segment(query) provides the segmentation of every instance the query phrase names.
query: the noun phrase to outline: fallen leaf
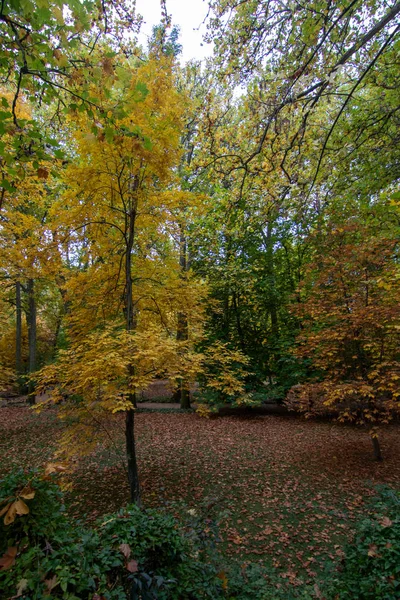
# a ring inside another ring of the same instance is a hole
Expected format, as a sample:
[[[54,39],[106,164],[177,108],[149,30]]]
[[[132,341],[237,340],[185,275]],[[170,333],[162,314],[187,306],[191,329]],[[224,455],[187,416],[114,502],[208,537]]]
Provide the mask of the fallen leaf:
[[[17,514],[20,515],[24,515],[29,513],[29,508],[23,500],[19,499],[14,503],[15,505],[15,509]]]
[[[130,560],[126,565],[127,570],[132,573],[138,572],[138,562],[135,560]]]
[[[374,557],[378,556],[377,547],[377,545],[375,544],[371,544],[369,545],[368,556],[370,557]]]
[[[129,545],[124,543],[122,544],[120,544],[119,549],[122,553],[126,559],[130,559],[129,558],[131,554],[131,549]]]
[[[55,574],[51,579],[45,579],[46,588],[50,594],[53,588],[54,589],[59,583]]]
[[[4,515],[9,509],[12,503],[8,503],[0,512],[0,517]]]
[[[17,597],[22,595],[23,593],[26,589],[28,584],[28,580],[26,579],[21,579],[18,584],[17,587]]]
[[[225,592],[228,588],[228,581],[226,573],[223,571],[222,571],[217,574],[217,577],[221,580],[222,584],[222,587]]]
[[[35,490],[34,490],[28,485],[20,492],[19,497],[21,497],[25,499],[33,499],[35,495]]]
[[[393,523],[389,517],[385,516],[380,520],[380,524],[385,528],[387,527],[391,527]]]
[[[8,525],[14,522],[17,513],[16,508],[16,502],[13,502],[10,507],[4,518],[4,524],[7,525]]]
[[[10,568],[14,565],[15,561],[15,558],[17,554],[17,547],[9,547],[4,555],[0,559],[0,569],[5,570]]]
[[[271,527],[270,526],[266,527],[263,531],[263,532],[265,535],[269,535],[273,533],[274,531],[275,530]]]
[[[44,472],[45,476],[46,476],[58,473],[65,472],[66,468],[63,464],[59,463],[48,463],[46,467]]]

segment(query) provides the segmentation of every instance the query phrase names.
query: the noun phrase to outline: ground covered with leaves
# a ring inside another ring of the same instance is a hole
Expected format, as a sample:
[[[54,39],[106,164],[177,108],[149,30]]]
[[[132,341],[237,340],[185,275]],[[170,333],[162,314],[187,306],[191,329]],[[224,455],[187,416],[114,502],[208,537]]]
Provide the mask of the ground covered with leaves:
[[[219,521],[222,552],[245,563],[251,561],[276,566],[282,579],[295,585],[300,581],[312,583],[316,575],[331,561],[340,562],[344,542],[350,539],[355,521],[368,512],[367,499],[374,494],[376,485],[387,484],[398,490],[400,486],[400,464],[398,460],[400,447],[399,426],[395,424],[383,432],[382,441],[384,462],[373,462],[371,441],[364,431],[327,422],[306,421],[294,416],[262,416],[204,419],[193,413],[137,412],[136,424],[139,465],[144,505],[149,506],[170,505],[172,512],[190,511]],[[73,477],[74,486],[67,499],[72,515],[92,521],[101,514],[116,510],[129,501],[123,461],[123,425],[116,430],[116,446],[110,449],[103,447],[79,464]],[[52,409],[37,416],[26,407],[2,407],[0,411],[0,477],[17,467],[40,466],[51,458],[63,426]]]

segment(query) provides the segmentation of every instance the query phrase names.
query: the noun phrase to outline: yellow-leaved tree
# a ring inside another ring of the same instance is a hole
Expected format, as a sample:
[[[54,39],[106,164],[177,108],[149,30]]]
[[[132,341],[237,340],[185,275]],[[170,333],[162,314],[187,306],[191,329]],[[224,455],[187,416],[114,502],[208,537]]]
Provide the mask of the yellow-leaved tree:
[[[124,411],[128,479],[132,501],[140,504],[140,491],[135,448],[134,421],[137,391],[144,388],[157,377],[167,377],[175,386],[180,380],[193,381],[210,358],[195,351],[195,343],[202,336],[207,285],[188,271],[183,279],[179,265],[179,235],[183,214],[190,214],[189,205],[199,201],[201,197],[180,188],[177,168],[180,160],[183,117],[187,102],[185,95],[176,88],[173,59],[161,57],[136,64],[116,56],[108,70],[113,83],[104,87],[111,108],[106,121],[100,111],[90,121],[86,113],[76,113],[70,123],[71,144],[75,150],[65,176],[66,190],[59,203],[53,206],[52,213],[61,254],[68,248],[68,261],[65,255],[65,296],[68,309],[68,350],[59,353],[58,361],[44,369],[39,376],[39,390],[53,389],[50,400],[61,404],[62,416],[69,416],[74,423],[64,437],[63,449],[76,454],[93,448],[116,413]],[[228,393],[242,392],[242,383],[227,369]],[[182,312],[190,324],[190,334],[183,339],[176,335]],[[223,376],[210,382],[213,387],[223,386]],[[225,363],[237,358],[225,351]],[[218,348],[218,353],[223,357],[224,349]]]
[[[32,375],[37,367],[38,305],[38,294],[51,283],[58,268],[58,254],[53,244],[48,222],[49,207],[57,187],[57,181],[53,174],[59,161],[55,158],[41,161],[40,166],[32,149],[21,141],[18,154],[12,161],[12,168],[5,159],[0,161],[0,175],[3,180],[13,175],[12,181],[2,188],[0,200],[0,279],[3,288],[7,293],[8,305],[13,308],[9,313],[9,318],[0,322],[0,346],[4,346],[2,351],[4,367],[21,386],[25,370]],[[15,106],[16,116],[22,124],[31,120],[33,110],[28,101],[21,96]],[[2,137],[1,147],[5,157],[15,145],[15,137],[18,133],[16,128],[11,132],[6,132]],[[0,92],[0,101],[6,100],[10,103],[13,96],[9,89],[2,88]],[[23,321],[23,312],[26,316],[27,348],[23,342],[25,325]],[[34,402],[33,385],[29,389],[31,402]],[[23,365],[26,353],[26,369]],[[14,341],[10,348],[10,339]]]

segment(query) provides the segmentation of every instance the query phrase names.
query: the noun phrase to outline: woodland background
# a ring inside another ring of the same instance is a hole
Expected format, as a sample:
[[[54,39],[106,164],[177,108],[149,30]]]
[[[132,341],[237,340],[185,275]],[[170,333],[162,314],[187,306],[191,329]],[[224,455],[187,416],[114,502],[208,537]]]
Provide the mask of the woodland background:
[[[68,491],[71,515],[85,507],[89,519],[131,501],[139,507],[183,501],[231,511],[221,522],[226,554],[257,555],[284,574],[281,578],[293,588],[316,584],[306,597],[357,597],[319,589],[312,563],[342,558],[344,540],[352,534],[352,511],[366,511],[363,497],[373,494],[366,481],[399,485],[395,456],[398,451],[400,298],[399,275],[399,4],[378,0],[292,2],[216,0],[209,4],[207,39],[214,42],[214,57],[180,65],[179,33],[162,1],[162,19],[145,49],[136,43],[141,20],[133,2],[13,0],[0,5],[1,52],[0,57],[0,382],[3,398],[24,397],[32,409],[5,401],[2,407],[5,489],[2,499],[6,525],[13,526],[29,513],[17,502],[36,501],[43,481],[15,475],[15,467],[41,467],[56,451],[58,459],[49,470],[75,481],[75,492]],[[182,413],[159,415],[140,408],[140,399],[151,386],[164,385],[166,398],[180,403]],[[109,580],[88,595],[74,596],[69,578],[60,598],[112,598]],[[395,598],[398,573],[391,570],[383,585],[393,586],[377,597],[376,583],[359,598]],[[247,597],[229,590],[226,568],[217,571],[221,597]],[[49,566],[45,594],[61,594],[60,581]],[[303,532],[300,513],[316,524],[322,517],[328,529]],[[4,547],[5,555],[22,543],[17,531]],[[368,560],[383,557],[372,540],[366,548]],[[240,415],[214,419],[221,407],[239,410]],[[257,406],[282,415],[251,416]],[[238,492],[226,508],[227,484]],[[208,476],[218,483],[216,497],[207,486]],[[172,597],[155,591],[150,580],[148,597]],[[386,516],[385,535],[399,518]],[[386,501],[396,503],[396,492],[386,492]],[[298,411],[312,420],[288,416]],[[197,414],[188,411],[195,399]]]

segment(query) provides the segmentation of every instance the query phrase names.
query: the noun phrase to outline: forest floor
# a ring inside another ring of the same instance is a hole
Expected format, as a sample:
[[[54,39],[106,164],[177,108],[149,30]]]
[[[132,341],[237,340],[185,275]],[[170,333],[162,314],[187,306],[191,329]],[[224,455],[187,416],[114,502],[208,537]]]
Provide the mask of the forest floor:
[[[222,551],[233,558],[274,565],[285,579],[295,585],[301,579],[311,582],[326,560],[340,561],[343,544],[351,535],[354,522],[368,511],[368,498],[374,494],[374,486],[385,483],[400,488],[400,432],[398,423],[389,427],[382,434],[383,463],[375,463],[372,457],[372,444],[366,433],[351,427],[324,422],[308,421],[292,416],[258,415],[243,417],[233,416],[204,419],[193,413],[143,411],[139,410],[136,417],[138,457],[143,499],[145,506],[168,506],[179,513],[179,502],[189,509],[195,509],[200,516],[208,510],[219,515]],[[123,466],[123,419],[115,426],[116,446],[111,450],[103,448],[81,461],[73,477],[74,489],[66,495],[70,514],[90,521],[105,513],[115,511],[129,501],[126,476]],[[38,415],[22,406],[2,406],[0,410],[0,478],[15,467],[39,466],[50,459],[63,426],[52,409]]]

